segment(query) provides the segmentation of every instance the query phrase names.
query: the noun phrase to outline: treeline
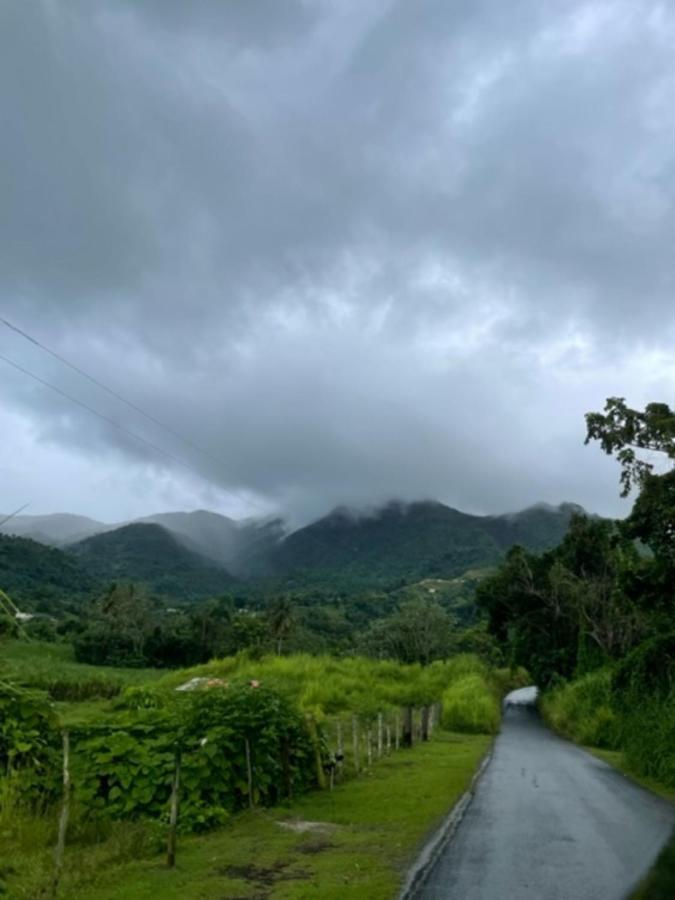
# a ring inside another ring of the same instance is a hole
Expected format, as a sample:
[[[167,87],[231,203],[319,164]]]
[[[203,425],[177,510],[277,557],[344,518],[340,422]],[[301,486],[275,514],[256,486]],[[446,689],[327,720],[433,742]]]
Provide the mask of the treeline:
[[[341,655],[357,653],[407,662],[424,662],[461,652],[476,652],[495,664],[502,658],[495,641],[487,633],[473,602],[473,590],[485,573],[480,570],[453,581],[434,580],[410,584],[399,584],[390,592],[368,592],[351,597],[333,596],[327,591],[258,594],[250,599],[228,594],[199,602],[172,605],[142,585],[117,581],[93,594],[94,600],[81,601],[76,611],[70,610],[59,616],[38,616],[24,623],[2,620],[15,635],[40,640],[73,644],[77,661],[100,666],[176,668],[198,664],[215,657],[230,656],[244,650],[257,657],[267,653],[334,653]]]
[[[489,630],[506,649],[509,662],[526,666],[544,691],[543,711],[560,731],[587,743],[623,750],[629,764],[637,771],[675,785],[675,471],[658,474],[639,455],[640,450],[658,451],[675,460],[675,414],[664,404],[650,404],[644,412],[629,409],[620,398],[610,398],[603,413],[588,414],[588,441],[598,439],[607,453],[616,454],[621,464],[624,495],[635,485],[640,491],[629,518],[617,523],[576,515],[563,542],[555,549],[538,556],[518,547],[511,549],[498,572],[478,585],[477,601],[488,616]]]

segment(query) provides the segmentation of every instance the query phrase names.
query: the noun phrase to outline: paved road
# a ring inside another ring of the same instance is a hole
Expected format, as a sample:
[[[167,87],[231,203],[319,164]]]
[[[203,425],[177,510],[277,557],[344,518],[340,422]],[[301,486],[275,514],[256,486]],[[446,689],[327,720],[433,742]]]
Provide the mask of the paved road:
[[[458,830],[416,896],[420,900],[621,900],[650,866],[675,824],[675,807],[641,789],[601,761],[554,735],[542,724],[531,704],[508,705],[492,759],[479,784]]]

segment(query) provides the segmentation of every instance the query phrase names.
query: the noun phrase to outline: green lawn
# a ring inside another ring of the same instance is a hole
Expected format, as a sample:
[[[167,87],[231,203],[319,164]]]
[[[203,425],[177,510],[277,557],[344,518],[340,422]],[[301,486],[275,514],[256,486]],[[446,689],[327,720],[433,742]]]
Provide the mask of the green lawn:
[[[66,873],[59,896],[63,900],[225,900],[236,898],[254,900],[343,900],[347,897],[388,900],[396,895],[408,866],[423,842],[466,789],[491,740],[489,736],[439,733],[427,744],[399,752],[376,764],[371,770],[329,792],[313,792],[287,807],[247,812],[233,818],[230,825],[206,835],[179,839],[177,868],[167,871],[162,856],[143,846],[144,836],[139,827],[117,831],[107,842],[89,848],[73,846],[66,853]],[[16,877],[13,897],[29,897],[50,868],[46,850],[37,866],[43,873],[38,880],[34,872],[25,882]],[[317,824],[304,831],[293,831],[281,826],[282,822]]]

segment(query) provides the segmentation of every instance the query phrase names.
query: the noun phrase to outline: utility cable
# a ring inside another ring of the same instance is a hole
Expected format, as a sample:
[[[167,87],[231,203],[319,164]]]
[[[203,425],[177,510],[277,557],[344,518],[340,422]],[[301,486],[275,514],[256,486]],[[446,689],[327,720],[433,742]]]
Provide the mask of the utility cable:
[[[180,433],[110,387],[35,338],[0,315],[0,322],[8,328],[53,357],[99,388],[115,398],[156,425],[218,464],[225,467],[225,461],[220,459],[209,451],[193,442],[191,439]]]
[[[225,461],[160,420],[100,380],[90,374],[27,332],[0,315],[0,322],[9,329],[51,356],[93,384],[170,434],[220,466],[227,468]],[[231,496],[252,506],[267,514],[267,511],[261,505],[250,499],[245,499],[233,492],[222,488]],[[155,448],[161,452],[167,454],[162,448]],[[199,473],[193,466],[188,466]]]
[[[0,359],[19,371],[73,403],[99,418],[123,433],[199,476],[200,478],[204,478],[203,474],[191,464],[170,452],[123,426],[111,418],[71,395],[0,353]],[[249,502],[250,504],[261,508],[259,505],[238,496],[231,491],[221,487],[222,490],[239,501]]]
[[[0,521],[0,529],[8,522],[13,518],[20,513],[30,505],[30,503],[26,503]]]

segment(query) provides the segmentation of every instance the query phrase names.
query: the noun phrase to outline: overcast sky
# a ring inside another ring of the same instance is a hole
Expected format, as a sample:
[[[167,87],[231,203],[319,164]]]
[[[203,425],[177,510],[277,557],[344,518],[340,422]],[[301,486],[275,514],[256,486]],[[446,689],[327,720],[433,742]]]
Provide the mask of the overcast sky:
[[[372,505],[390,498],[435,498],[474,513],[510,511],[538,501],[575,501],[600,514],[626,514],[619,497],[618,466],[595,446],[584,447],[584,415],[617,394],[636,406],[675,398],[675,4],[649,1],[510,0],[1,0],[0,5],[0,314],[173,429],[162,429],[1,324],[0,353],[190,466],[174,462],[0,360],[0,512],[30,501],[27,514],[69,510],[112,521],[161,510],[205,507],[240,517],[280,510],[298,524],[338,504]]]

